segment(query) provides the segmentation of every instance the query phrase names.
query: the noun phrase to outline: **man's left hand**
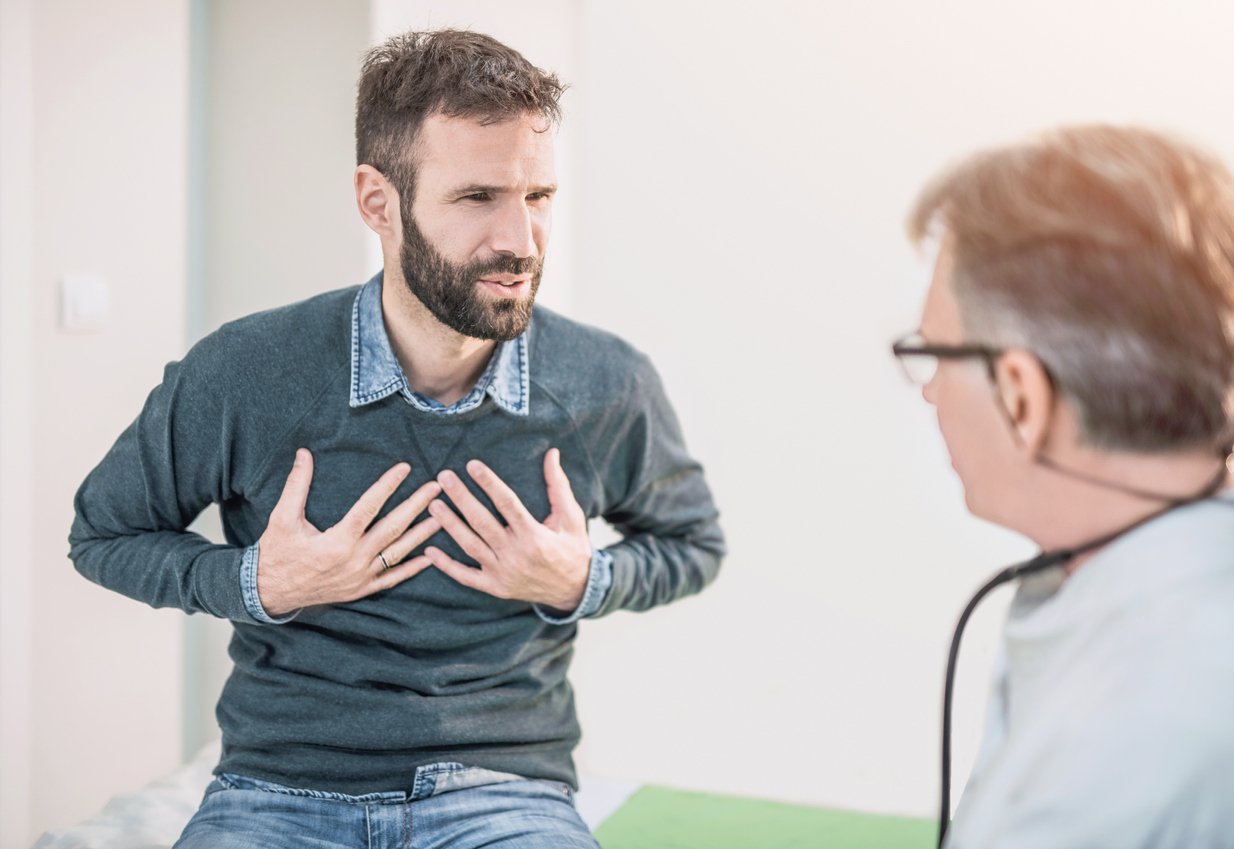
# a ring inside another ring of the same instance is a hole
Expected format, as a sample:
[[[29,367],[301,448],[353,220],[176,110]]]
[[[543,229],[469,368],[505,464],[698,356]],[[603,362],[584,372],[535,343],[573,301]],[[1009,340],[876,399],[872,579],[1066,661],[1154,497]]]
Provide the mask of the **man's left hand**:
[[[592,553],[584,513],[574,497],[569,481],[561,467],[559,450],[548,450],[543,466],[551,512],[542,524],[534,519],[517,496],[491,469],[475,459],[466,464],[468,473],[485,492],[505,520],[505,526],[483,506],[452,471],[442,471],[437,479],[464,518],[460,517],[439,499],[429,504],[429,512],[464,551],[482,566],[477,570],[455,560],[434,546],[424,550],[432,564],[461,584],[495,596],[540,604],[562,611],[573,611],[583,599]]]

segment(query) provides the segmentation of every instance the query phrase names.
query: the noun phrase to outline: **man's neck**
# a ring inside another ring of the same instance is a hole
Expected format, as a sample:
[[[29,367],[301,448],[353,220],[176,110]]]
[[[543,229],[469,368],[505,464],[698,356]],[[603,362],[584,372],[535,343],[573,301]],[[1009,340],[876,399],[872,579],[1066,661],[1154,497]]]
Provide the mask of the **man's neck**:
[[[1033,473],[1040,487],[1033,500],[1044,507],[1036,515],[1039,533],[1030,534],[1045,550],[1074,547],[1129,526],[1168,507],[1171,500],[1190,499],[1209,484],[1223,464],[1215,453],[1204,451],[1156,454],[1109,453],[1082,449],[1052,459],[1057,468],[1040,467]],[[1076,558],[1065,567],[1069,575],[1093,555],[1087,554]],[[1149,498],[1134,494],[1128,490],[1163,497]]]
[[[382,291],[382,310],[385,329],[394,353],[413,391],[431,398],[446,406],[454,404],[468,394],[482,375],[497,347],[497,342],[467,337],[445,326],[415,297],[404,283],[400,268],[394,263],[386,263]]]

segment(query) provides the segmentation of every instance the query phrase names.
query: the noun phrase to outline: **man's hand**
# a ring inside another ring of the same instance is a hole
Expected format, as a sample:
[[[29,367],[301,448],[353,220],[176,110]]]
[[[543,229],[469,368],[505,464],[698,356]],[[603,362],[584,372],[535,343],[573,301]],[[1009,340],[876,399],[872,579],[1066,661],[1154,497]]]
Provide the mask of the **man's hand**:
[[[408,530],[410,524],[442,490],[436,481],[429,481],[369,529],[378,512],[410,472],[409,464],[397,463],[363,494],[339,523],[322,533],[307,520],[304,511],[312,477],[312,456],[307,449],[299,449],[281,496],[260,539],[257,578],[258,596],[267,614],[276,618],[309,605],[352,601],[395,586],[431,565],[429,559],[421,555],[401,564],[403,558],[441,527],[431,516]]]
[[[591,553],[585,515],[573,496],[569,480],[561,468],[559,451],[553,448],[545,455],[544,470],[551,512],[543,524],[536,521],[514,492],[486,466],[475,459],[467,464],[468,473],[486,493],[507,523],[504,527],[468,490],[455,473],[444,471],[437,478],[466,521],[437,499],[428,506],[431,514],[464,551],[482,566],[478,570],[459,563],[434,546],[424,552],[433,565],[463,585],[502,598],[509,598],[545,605],[561,611],[573,611],[581,602],[587,582]]]

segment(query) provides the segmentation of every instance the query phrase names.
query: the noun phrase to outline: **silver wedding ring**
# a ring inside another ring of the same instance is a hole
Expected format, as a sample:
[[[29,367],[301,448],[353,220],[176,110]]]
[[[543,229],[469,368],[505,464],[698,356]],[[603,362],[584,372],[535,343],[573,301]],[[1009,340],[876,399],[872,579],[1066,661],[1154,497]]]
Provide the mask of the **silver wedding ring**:
[[[379,551],[378,556],[381,561],[383,565],[383,571],[388,570],[391,568],[390,564],[386,560],[384,556],[384,552]]]

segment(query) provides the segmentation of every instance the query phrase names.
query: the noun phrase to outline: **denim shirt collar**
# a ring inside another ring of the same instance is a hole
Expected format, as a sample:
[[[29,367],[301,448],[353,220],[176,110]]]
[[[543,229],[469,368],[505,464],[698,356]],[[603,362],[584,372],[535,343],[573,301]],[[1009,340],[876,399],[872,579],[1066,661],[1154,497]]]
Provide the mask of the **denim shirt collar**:
[[[398,391],[413,406],[422,411],[444,415],[462,414],[478,407],[487,395],[501,408],[514,415],[527,416],[529,396],[529,365],[527,353],[527,331],[515,339],[500,344],[478,382],[466,396],[448,407],[411,389],[391,346],[385,330],[382,309],[382,272],[378,272],[357,294],[353,307],[350,406],[355,408],[380,400]]]

